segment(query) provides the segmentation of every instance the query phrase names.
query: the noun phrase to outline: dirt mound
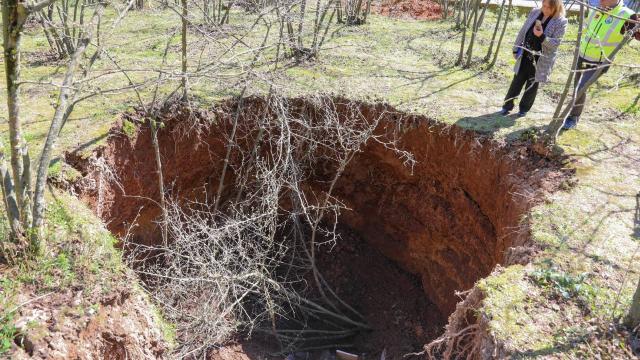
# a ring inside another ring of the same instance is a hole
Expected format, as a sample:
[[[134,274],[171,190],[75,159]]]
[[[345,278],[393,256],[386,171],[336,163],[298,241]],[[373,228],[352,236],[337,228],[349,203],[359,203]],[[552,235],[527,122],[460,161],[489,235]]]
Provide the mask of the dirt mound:
[[[385,330],[354,339],[358,348],[375,353],[386,347],[396,346],[392,358],[399,358],[407,348],[420,349],[420,345],[435,337],[445,318],[453,311],[458,300],[454,292],[470,289],[477,280],[490,274],[497,264],[507,263],[510,248],[526,246],[529,236],[526,216],[530,208],[548,192],[555,190],[568,174],[560,169],[559,164],[538,155],[525,145],[501,143],[461,128],[436,122],[424,117],[402,113],[384,104],[373,105],[342,99],[333,99],[339,111],[355,105],[365,118],[383,118],[375,132],[380,137],[401,133],[397,146],[414,154],[417,164],[408,168],[397,155],[379,142],[371,142],[350,162],[336,186],[335,196],[351,210],[342,212],[340,221],[348,230],[343,232],[348,239],[335,250],[321,257],[323,270],[335,285],[357,308],[366,310],[372,327]],[[155,166],[149,128],[141,122],[136,133],[127,135],[119,128],[113,130],[106,145],[87,159],[71,153],[66,158],[86,176],[76,189],[107,223],[110,230],[119,236],[129,235],[137,243],[158,243],[159,235],[156,220],[160,213],[157,206],[158,192],[155,176]],[[171,197],[181,199],[200,199],[215,192],[212,184],[218,184],[225,155],[226,136],[234,119],[235,102],[228,102],[214,109],[194,112],[184,108],[167,115],[159,139],[165,179]],[[250,114],[264,112],[266,105],[262,98],[247,98],[238,115],[241,123],[255,121]],[[325,110],[304,99],[290,99],[290,111],[312,117]],[[327,176],[319,170],[316,178],[308,180],[309,191],[319,193],[327,186]],[[233,175],[228,173],[224,184],[233,184]],[[239,139],[252,139],[246,134],[238,134]],[[233,185],[224,190],[233,191]]]
[[[82,291],[74,291],[70,289],[46,296],[36,296],[36,294],[23,294],[29,303],[18,312],[16,320],[17,327],[26,333],[32,324],[47,328],[47,335],[35,334],[31,336],[18,336],[15,341],[19,345],[11,356],[15,359],[94,359],[161,358],[166,349],[163,347],[161,334],[157,333],[151,314],[145,311],[147,305],[140,294],[133,294],[125,289],[112,290],[113,295],[98,302],[91,308],[85,311],[82,308]]]
[[[434,1],[428,0],[384,0],[380,3],[376,3],[372,4],[372,11],[378,14],[398,18],[408,18],[430,20],[442,18],[442,9],[440,5]]]

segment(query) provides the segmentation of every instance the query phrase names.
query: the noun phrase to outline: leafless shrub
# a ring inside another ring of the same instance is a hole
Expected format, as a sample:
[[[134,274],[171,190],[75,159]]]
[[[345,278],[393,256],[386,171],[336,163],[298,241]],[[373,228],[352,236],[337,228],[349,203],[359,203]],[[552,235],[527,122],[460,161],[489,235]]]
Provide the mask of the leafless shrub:
[[[273,217],[263,213],[236,212],[224,218],[213,219],[209,207],[204,204],[194,204],[186,210],[176,203],[171,203],[168,210],[171,244],[160,249],[138,245],[138,251],[161,250],[161,256],[150,262],[147,256],[147,265],[138,271],[146,278],[148,287],[152,289],[155,300],[162,305],[165,315],[179,326],[182,355],[186,356],[200,352],[210,346],[228,341],[239,330],[249,331],[267,315],[264,310],[255,311],[258,307],[265,308],[265,304],[260,302],[267,294],[282,293],[281,285],[273,279],[273,273],[278,265],[289,252],[285,247],[264,237],[273,232]],[[285,312],[272,306],[271,311],[278,313]],[[271,199],[263,199],[266,203]]]
[[[319,51],[325,40],[333,19],[339,7],[338,0],[318,0],[309,4],[307,0],[286,0],[279,1],[275,8],[275,10],[280,20],[282,41],[289,50],[289,55],[297,61],[313,59],[318,56]]]
[[[174,199],[167,208],[169,240],[167,245],[132,245],[134,250],[131,257],[134,267],[145,280],[149,290],[169,318],[177,323],[180,336],[179,356],[188,356],[206,353],[207,349],[223,343],[239,332],[249,335],[256,331],[276,339],[284,352],[319,339],[343,340],[367,327],[363,317],[335,293],[316,265],[315,260],[318,247],[337,241],[335,227],[342,205],[333,195],[334,186],[351,160],[370,142],[379,142],[412,163],[412,155],[397,148],[393,134],[376,131],[385,114],[368,119],[357,104],[318,96],[311,103],[293,104],[281,98],[271,96],[263,110],[250,116],[235,117],[236,132],[228,135],[230,151],[225,166],[232,167],[235,179],[232,189],[208,199],[193,201]]]
[[[338,1],[338,16],[337,18],[339,23],[345,23],[348,25],[360,25],[366,23],[367,18],[370,12],[371,6],[371,0],[346,0],[343,7],[342,0]]]

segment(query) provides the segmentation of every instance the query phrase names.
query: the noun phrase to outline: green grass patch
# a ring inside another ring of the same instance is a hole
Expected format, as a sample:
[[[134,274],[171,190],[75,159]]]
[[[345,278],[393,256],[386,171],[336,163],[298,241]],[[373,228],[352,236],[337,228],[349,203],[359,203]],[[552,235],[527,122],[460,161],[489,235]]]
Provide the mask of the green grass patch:
[[[134,123],[130,121],[125,119],[122,123],[122,131],[130,138],[131,138],[135,137],[137,130],[137,129]]]
[[[17,331],[14,324],[15,308],[16,283],[14,280],[0,276],[0,356],[7,353],[10,348]]]
[[[588,272],[575,275],[570,273],[565,272],[554,266],[550,260],[542,261],[542,265],[537,268],[530,273],[531,278],[535,281],[537,285],[544,287],[548,289],[559,297],[568,300],[574,298],[578,298],[583,301],[589,303],[593,299],[595,291],[593,287],[586,282],[589,276]]]

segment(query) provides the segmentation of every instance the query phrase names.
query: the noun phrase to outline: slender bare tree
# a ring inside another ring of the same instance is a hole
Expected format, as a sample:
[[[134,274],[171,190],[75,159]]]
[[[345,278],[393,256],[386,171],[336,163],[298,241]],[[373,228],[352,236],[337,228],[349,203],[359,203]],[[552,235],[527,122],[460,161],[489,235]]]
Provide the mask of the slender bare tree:
[[[512,8],[512,0],[509,0],[509,1],[505,18],[503,25],[503,28],[497,44],[493,59],[489,65],[489,68],[492,68],[496,64],[499,53],[500,48],[505,34],[508,23],[510,19],[510,15]]]
[[[505,6],[506,0],[502,0],[498,14],[497,20],[493,31],[492,36],[487,53],[484,58],[484,62],[488,62],[491,58],[493,54],[493,49],[501,21]]]
[[[8,93],[7,102],[9,113],[9,122],[11,146],[11,173],[3,163],[3,155],[0,153],[0,170],[3,198],[7,211],[10,227],[11,246],[4,244],[1,249],[12,248],[4,254],[11,262],[30,253],[36,253],[41,250],[42,236],[42,228],[44,224],[45,188],[48,171],[54,148],[63,126],[78,102],[88,98],[79,96],[87,82],[77,84],[78,80],[86,80],[91,68],[100,57],[103,48],[98,46],[88,61],[80,68],[82,62],[99,25],[107,3],[102,1],[92,2],[93,13],[89,21],[83,24],[82,28],[76,30],[79,35],[75,44],[57,95],[57,102],[48,133],[37,166],[37,173],[35,181],[35,193],[31,192],[31,170],[30,159],[22,133],[18,87],[20,83],[20,42],[24,25],[28,17],[53,4],[55,0],[49,0],[34,4],[10,0],[2,3],[5,67]],[[130,1],[112,24],[112,31],[132,5]]]
[[[9,128],[11,169],[10,176],[3,177],[5,204],[16,204],[7,208],[12,240],[16,243],[18,247],[23,249],[27,247],[26,238],[26,230],[30,228],[31,210],[30,170],[28,153],[22,130],[22,123],[20,115],[19,89],[20,73],[21,42],[24,26],[29,16],[49,6],[55,0],[47,0],[36,3],[31,3],[15,0],[2,1],[2,18],[5,76],[7,91],[8,122]]]
[[[187,49],[188,21],[188,4],[187,0],[181,0],[181,61],[182,83],[182,100],[186,102],[188,95],[188,89],[187,66],[188,62],[187,58],[188,54]]]
[[[297,61],[313,59],[318,56],[320,49],[324,42],[332,21],[338,10],[338,6],[339,0],[316,1],[313,15],[313,22],[310,24],[306,24],[306,14],[308,10],[307,0],[299,0],[299,2],[285,3],[275,8],[282,24],[282,28],[286,29],[286,34],[284,42],[289,49],[289,54]],[[304,40],[308,38],[311,38],[311,43],[307,45]],[[308,35],[306,28],[311,25],[311,31]],[[294,25],[294,20],[297,20],[297,26]]]
[[[471,40],[470,38],[469,46],[466,53],[467,57],[465,67],[470,67],[473,53],[474,45],[476,41],[477,32],[478,32],[480,24],[479,23],[478,13],[481,2],[481,0],[475,0],[475,6],[473,12],[473,21],[471,29],[472,29]]]

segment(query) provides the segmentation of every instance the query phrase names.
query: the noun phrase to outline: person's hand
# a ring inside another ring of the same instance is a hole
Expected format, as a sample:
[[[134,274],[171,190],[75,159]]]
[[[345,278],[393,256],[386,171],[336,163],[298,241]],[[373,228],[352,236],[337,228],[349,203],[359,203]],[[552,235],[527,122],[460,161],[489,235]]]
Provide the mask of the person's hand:
[[[514,59],[516,59],[517,61],[518,55],[515,51],[513,54]]]
[[[538,37],[542,36],[543,32],[543,31],[542,27],[535,26],[533,30],[533,32],[536,37]]]

